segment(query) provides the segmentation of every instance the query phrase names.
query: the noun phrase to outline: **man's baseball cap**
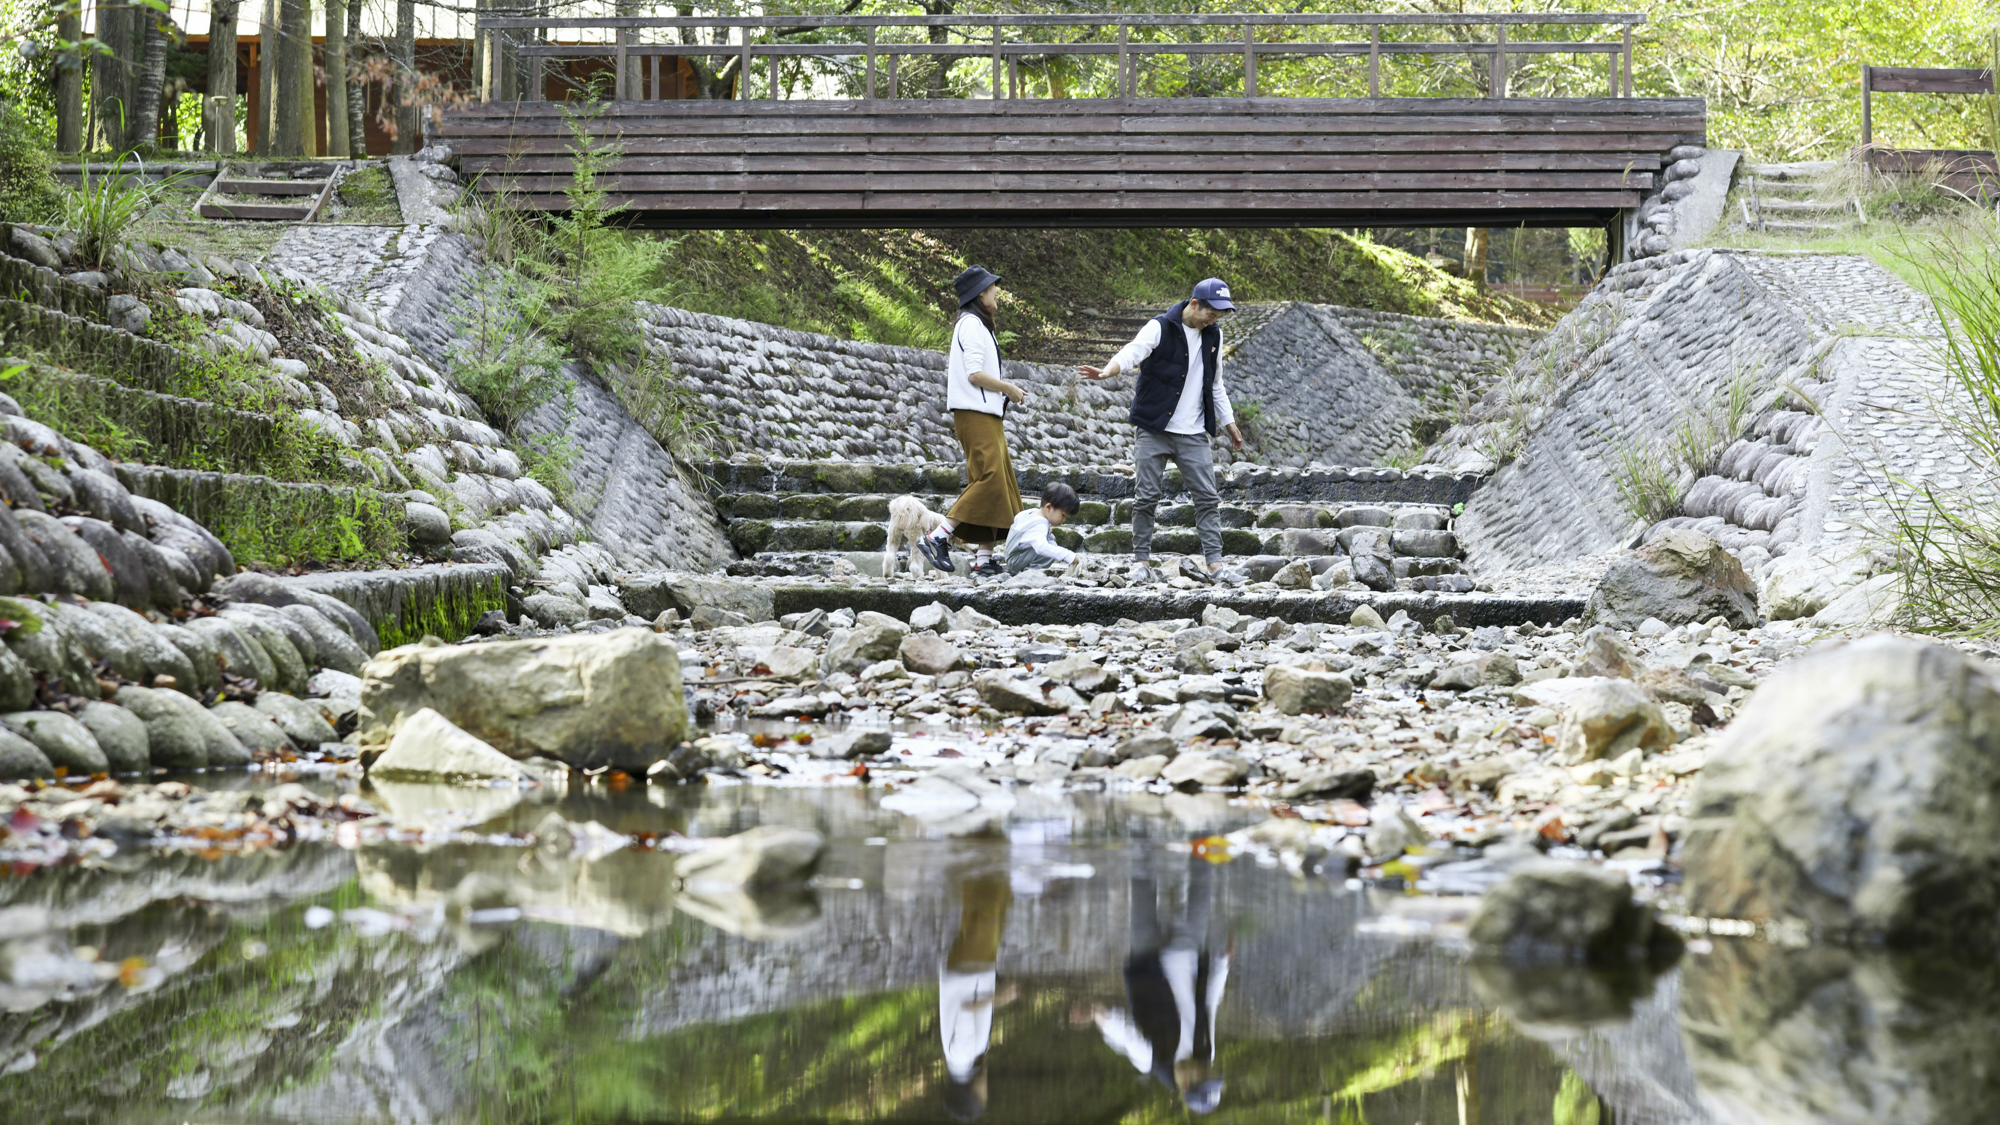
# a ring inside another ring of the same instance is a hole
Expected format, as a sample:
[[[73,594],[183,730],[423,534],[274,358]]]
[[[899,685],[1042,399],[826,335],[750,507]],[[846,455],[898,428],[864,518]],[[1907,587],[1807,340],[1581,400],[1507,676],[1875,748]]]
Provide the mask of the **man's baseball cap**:
[[[1193,289],[1193,299],[1201,300],[1213,308],[1220,310],[1232,309],[1233,305],[1230,299],[1230,289],[1224,281],[1218,278],[1208,278],[1198,283]]]

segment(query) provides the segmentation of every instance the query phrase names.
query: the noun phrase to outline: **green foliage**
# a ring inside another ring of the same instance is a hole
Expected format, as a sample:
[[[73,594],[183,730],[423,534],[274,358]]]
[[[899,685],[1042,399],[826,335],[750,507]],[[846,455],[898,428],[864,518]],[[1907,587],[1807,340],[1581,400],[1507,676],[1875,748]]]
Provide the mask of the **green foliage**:
[[[377,563],[402,552],[405,547],[400,505],[369,489],[304,489],[257,488],[250,482],[238,482],[229,490],[227,506],[202,520],[241,564],[279,567],[315,563]]]
[[[1615,446],[1616,461],[1612,470],[1612,478],[1621,506],[1638,521],[1649,525],[1674,515],[1678,508],[1682,492],[1678,474],[1670,455],[1652,442]]]
[[[418,641],[427,635],[453,640],[469,635],[477,621],[489,611],[506,609],[506,579],[497,575],[477,585],[453,583],[437,597],[423,601],[413,597],[404,598],[397,619],[385,622],[372,622],[384,649]]]
[[[709,457],[719,436],[719,425],[707,411],[698,394],[688,388],[666,356],[648,351],[640,362],[629,368],[613,368],[612,386],[622,403],[671,456],[685,474],[685,467]],[[698,490],[699,482],[684,476],[683,482]]]
[[[62,209],[63,194],[52,175],[53,155],[35,120],[19,105],[0,99],[0,221],[38,223],[53,219]]]
[[[344,175],[336,190],[336,199],[342,209],[339,217],[342,221],[356,223],[400,224],[402,219],[399,203],[386,164],[369,163]]]
[[[493,271],[481,278],[460,303],[453,323],[458,337],[449,357],[450,375],[478,404],[495,426],[514,435],[523,419],[541,407],[566,397],[572,384],[562,370],[563,355],[542,324],[548,296],[544,287],[513,272]]]
[[[1901,612],[1905,625],[1923,630],[1983,637],[2000,634],[2000,519],[1996,519],[1987,490],[2000,467],[2000,233],[1989,227],[1981,235],[1930,243],[1909,255],[1938,311],[1944,334],[1935,346],[1951,387],[1945,401],[1934,404],[1931,413],[1944,427],[1947,445],[1973,462],[1972,484],[1951,488],[1928,480],[1892,480],[1894,538],[1901,558],[1905,589]]]
[[[156,203],[162,193],[172,188],[175,177],[156,182],[147,181],[142,174],[126,172],[127,155],[121,154],[113,161],[109,171],[92,175],[87,163],[83,165],[78,188],[63,194],[61,225],[77,237],[77,257],[99,270],[109,265],[115,251],[128,240],[131,227]]]

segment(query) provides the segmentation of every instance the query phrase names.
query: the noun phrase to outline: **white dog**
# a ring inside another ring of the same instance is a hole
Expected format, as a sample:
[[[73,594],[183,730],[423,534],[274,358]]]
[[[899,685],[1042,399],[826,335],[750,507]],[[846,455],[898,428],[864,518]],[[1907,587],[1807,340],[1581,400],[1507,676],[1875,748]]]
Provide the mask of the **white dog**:
[[[922,567],[926,565],[921,551],[917,549],[918,541],[933,532],[945,518],[941,515],[931,511],[915,496],[905,495],[890,500],[886,542],[883,560],[883,577],[893,577],[896,572],[896,553],[900,545],[908,548],[910,555],[910,575],[914,578],[920,575]]]

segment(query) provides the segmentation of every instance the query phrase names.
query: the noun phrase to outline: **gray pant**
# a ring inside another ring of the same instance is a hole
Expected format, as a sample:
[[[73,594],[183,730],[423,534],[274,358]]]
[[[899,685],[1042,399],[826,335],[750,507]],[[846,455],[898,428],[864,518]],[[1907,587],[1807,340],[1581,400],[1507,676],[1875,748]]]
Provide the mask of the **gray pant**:
[[[1210,439],[1206,434],[1184,435],[1139,428],[1136,455],[1136,493],[1133,518],[1133,553],[1136,561],[1149,561],[1157,508],[1164,495],[1166,465],[1170,460],[1180,468],[1184,484],[1196,508],[1196,524],[1203,553],[1211,564],[1222,560],[1218,493],[1215,482]]]

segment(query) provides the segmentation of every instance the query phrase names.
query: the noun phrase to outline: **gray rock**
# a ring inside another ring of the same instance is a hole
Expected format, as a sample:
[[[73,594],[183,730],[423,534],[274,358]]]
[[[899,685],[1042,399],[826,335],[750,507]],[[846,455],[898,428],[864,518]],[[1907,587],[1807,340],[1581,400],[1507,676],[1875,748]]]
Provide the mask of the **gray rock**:
[[[323,742],[337,741],[337,737],[331,712],[325,712],[313,703],[277,691],[267,691],[259,694],[254,707],[278,726],[300,748],[312,748]]]
[[[1388,592],[1395,588],[1396,580],[1389,563],[1378,557],[1371,554],[1354,556],[1351,561],[1353,570],[1354,580],[1378,592]]]
[[[1139,731],[1120,741],[1113,750],[1112,757],[1114,761],[1121,762],[1155,756],[1171,757],[1178,753],[1178,744],[1171,736],[1155,731]]]
[[[163,609],[171,609],[183,605],[187,598],[186,585],[181,576],[192,573],[184,554],[178,559],[170,558],[169,553],[142,535],[121,529],[118,536],[125,550],[136,562],[142,572],[145,584],[145,604]]]
[[[449,517],[442,509],[430,504],[410,502],[405,504],[405,517],[406,531],[411,543],[419,548],[437,548],[451,542],[452,530]]]
[[[293,742],[271,718],[250,705],[236,701],[225,700],[217,703],[208,710],[242,744],[249,749],[255,760],[269,760],[296,748]]]
[[[689,888],[765,888],[806,881],[816,869],[825,842],[817,832],[805,829],[763,826],[712,843],[702,850],[681,856],[676,863],[676,875]]]
[[[145,728],[151,765],[171,769],[201,769],[209,764],[208,749],[213,734],[206,725],[193,717],[191,711],[206,717],[208,713],[192,700],[177,692],[127,686],[120,688],[115,698],[117,704],[139,719]]]
[[[29,455],[12,443],[0,442],[0,499],[5,499],[7,507],[42,512],[45,508],[41,495],[21,463]]]
[[[1398,555],[1419,558],[1451,558],[1459,554],[1456,538],[1451,532],[1439,530],[1398,530],[1392,536],[1391,545]]]
[[[1563,715],[1557,733],[1556,753],[1566,762],[1575,764],[1602,759],[1615,759],[1636,748],[1649,752],[1671,746],[1677,737],[1657,703],[1632,681],[1610,678],[1572,678],[1562,682],[1557,705]]]
[[[1520,682],[1521,675],[1513,658],[1504,652],[1495,650],[1464,654],[1453,660],[1438,671],[1429,684],[1431,688],[1441,690],[1464,691],[1483,686],[1504,686]]]
[[[358,674],[368,655],[356,641],[338,625],[312,606],[300,604],[281,607],[281,612],[293,621],[309,636],[317,657],[318,665],[354,675]]]
[[[122,530],[145,534],[147,526],[128,492],[115,478],[104,472],[72,466],[68,474],[78,505],[91,515]]]
[[[1676,943],[1670,932],[1658,925],[1651,908],[1635,902],[1625,876],[1587,863],[1544,860],[1522,865],[1483,898],[1469,925],[1468,936],[1480,949],[1515,962],[1622,964],[1646,961]]]
[[[33,707],[35,699],[35,685],[33,675],[28,666],[9,648],[0,645],[0,710],[25,710]]]
[[[588,611],[581,601],[551,593],[534,593],[522,598],[523,609],[543,628],[553,628],[557,626],[576,626],[589,619]]]
[[[1392,520],[1392,527],[1399,530],[1442,531],[1448,530],[1450,518],[1441,511],[1426,509],[1413,509],[1397,512]]]
[[[817,738],[810,748],[813,756],[849,760],[867,757],[876,757],[889,753],[893,746],[893,735],[887,730],[866,730]]]
[[[1301,558],[1292,562],[1281,568],[1272,576],[1271,581],[1281,589],[1304,589],[1312,585],[1314,576],[1309,565]]]
[[[134,495],[131,500],[148,525],[147,535],[160,545],[175,547],[188,555],[201,571],[199,592],[205,591],[216,578],[235,575],[237,568],[232,555],[221,541],[198,523],[160,502]],[[229,593],[231,600],[260,600]],[[256,575],[260,579],[277,584],[266,576]]]
[[[181,652],[188,662],[193,678],[192,683],[183,683],[178,686],[187,691],[204,691],[218,687],[225,662],[216,643],[208,637],[182,626],[162,623],[153,627],[155,633]]]
[[[1579,677],[1606,677],[1634,679],[1644,666],[1643,659],[1635,649],[1621,638],[1600,627],[1595,626],[1585,632],[1575,673]]]
[[[698,607],[705,605],[741,614],[751,622],[774,619],[772,593],[768,587],[739,580],[683,574],[676,572],[653,572],[625,578],[619,585],[620,600],[635,614],[650,619],[669,608],[677,609],[685,619]]]
[[[1587,612],[1592,620],[1621,629],[1635,629],[1649,616],[1674,626],[1721,616],[1734,628],[1748,628],[1758,624],[1755,587],[1737,558],[1709,536],[1685,527],[1668,531],[1611,564],[1591,598]]]
[[[0,504],[0,551],[4,551],[4,556],[0,556],[0,589],[8,593],[35,593],[54,590],[54,571],[45,554],[19,523],[15,511]],[[0,443],[0,449],[13,448]]]
[[[227,672],[256,681],[259,685],[280,688],[276,667],[271,657],[238,622],[221,615],[190,618],[184,627],[211,643],[220,655]]]
[[[9,730],[0,729],[0,778],[13,779],[46,779],[54,777],[54,768],[44,753],[33,743]]]
[[[233,607],[224,610],[219,616],[233,624],[270,658],[275,677],[260,682],[261,686],[291,692],[303,692],[308,674],[308,662],[292,643],[284,631],[262,615]]]
[[[1233,738],[1238,732],[1239,720],[1233,709],[1223,704],[1197,700],[1181,704],[1168,711],[1161,717],[1159,726],[1164,733],[1178,742],[1193,738]]]
[[[983,671],[974,677],[973,685],[983,702],[995,710],[1007,713],[1031,715],[1049,715],[1066,713],[1071,706],[1085,706],[1085,701],[1072,688],[1040,678],[1018,679],[1005,670]]]
[[[107,758],[88,729],[69,715],[50,711],[21,711],[0,714],[0,724],[36,745],[56,768],[65,769],[70,776],[87,776],[105,772],[110,768]]]
[[[129,294],[117,294],[105,299],[105,311],[108,322],[117,330],[137,335],[143,333],[151,315],[150,307]]]
[[[81,516],[64,516],[60,521],[95,553],[100,563],[112,576],[112,599],[121,605],[141,607],[151,604],[151,581],[143,561],[130,550],[118,529],[104,521]]]
[[[858,674],[872,664],[897,657],[903,640],[908,634],[908,626],[903,622],[879,613],[868,611],[858,615],[855,626],[842,638],[829,644],[825,666],[828,671]]]
[[[67,691],[97,699],[99,691],[91,656],[71,631],[64,627],[61,616],[53,607],[24,599],[0,599],[0,617],[19,622],[19,627],[6,631],[3,642],[27,669],[59,679]]]
[[[360,612],[340,599],[296,583],[284,582],[253,571],[232,575],[216,583],[212,592],[231,602],[249,602],[281,608],[306,606],[318,611],[327,620],[348,633],[367,654],[379,651],[380,642],[368,619]]]
[[[938,601],[912,610],[909,620],[909,625],[913,631],[929,630],[940,632],[946,630],[951,616],[951,609]]]
[[[1372,795],[1377,778],[1367,769],[1343,770],[1328,764],[1308,768],[1297,780],[1281,786],[1278,792],[1279,797],[1286,800],[1312,799],[1317,800],[1349,799],[1366,804]]]
[[[11,228],[11,248],[14,253],[38,266],[53,270],[60,269],[64,264],[61,256],[49,241],[22,226],[16,225]]]
[[[742,614],[712,606],[697,606],[689,616],[689,625],[699,633],[717,628],[748,626],[752,621]]]
[[[149,739],[144,722],[127,709],[106,702],[92,701],[83,705],[76,718],[88,730],[107,760],[109,770],[116,774],[145,773],[151,766]]]
[[[940,675],[959,667],[965,662],[964,655],[951,643],[932,633],[922,633],[905,636],[899,644],[898,653],[904,664],[913,674]]]
[[[594,620],[621,620],[627,616],[626,609],[613,591],[601,586],[591,586],[587,592],[584,605],[589,617]]]
[[[113,576],[94,549],[61,521],[43,513],[31,511],[15,511],[14,516],[28,537],[40,549],[50,566],[50,583],[54,592],[70,593],[94,600],[111,600],[117,591]]]
[[[1695,789],[1683,860],[1691,913],[1751,919],[1794,919],[1827,938],[1988,957],[1997,943],[1990,924],[2000,893],[2000,867],[1992,862],[1992,842],[2000,831],[2000,690],[1987,665],[1943,646],[1881,635],[1811,654],[1774,671],[1721,736]]]
[[[1248,775],[1249,767],[1247,762],[1235,756],[1205,752],[1187,752],[1179,755],[1166,764],[1160,775],[1161,779],[1178,787],[1198,788],[1233,787],[1240,785]]]
[[[1275,665],[1267,668],[1264,675],[1264,695],[1285,715],[1297,715],[1304,712],[1327,712],[1345,707],[1353,694],[1353,683],[1342,673],[1309,670],[1286,665]]]
[[[1338,512],[1335,517],[1336,526],[1343,529],[1360,526],[1391,527],[1394,523],[1394,514],[1387,509],[1375,507],[1349,507]]]
[[[90,620],[76,623],[82,625],[100,625],[109,632],[116,635],[118,647],[122,650],[114,660],[111,653],[93,653],[105,657],[128,678],[150,685],[156,675],[173,676],[177,685],[189,686],[198,678],[192,663],[156,626],[134,611],[112,603],[96,602],[83,607]],[[74,607],[65,607],[65,621],[78,616]],[[121,668],[134,663],[139,667],[136,673],[128,674]]]
[[[320,663],[312,631],[281,608],[257,603],[241,603],[227,606],[227,615],[247,615],[278,631],[290,645],[308,670]]]

